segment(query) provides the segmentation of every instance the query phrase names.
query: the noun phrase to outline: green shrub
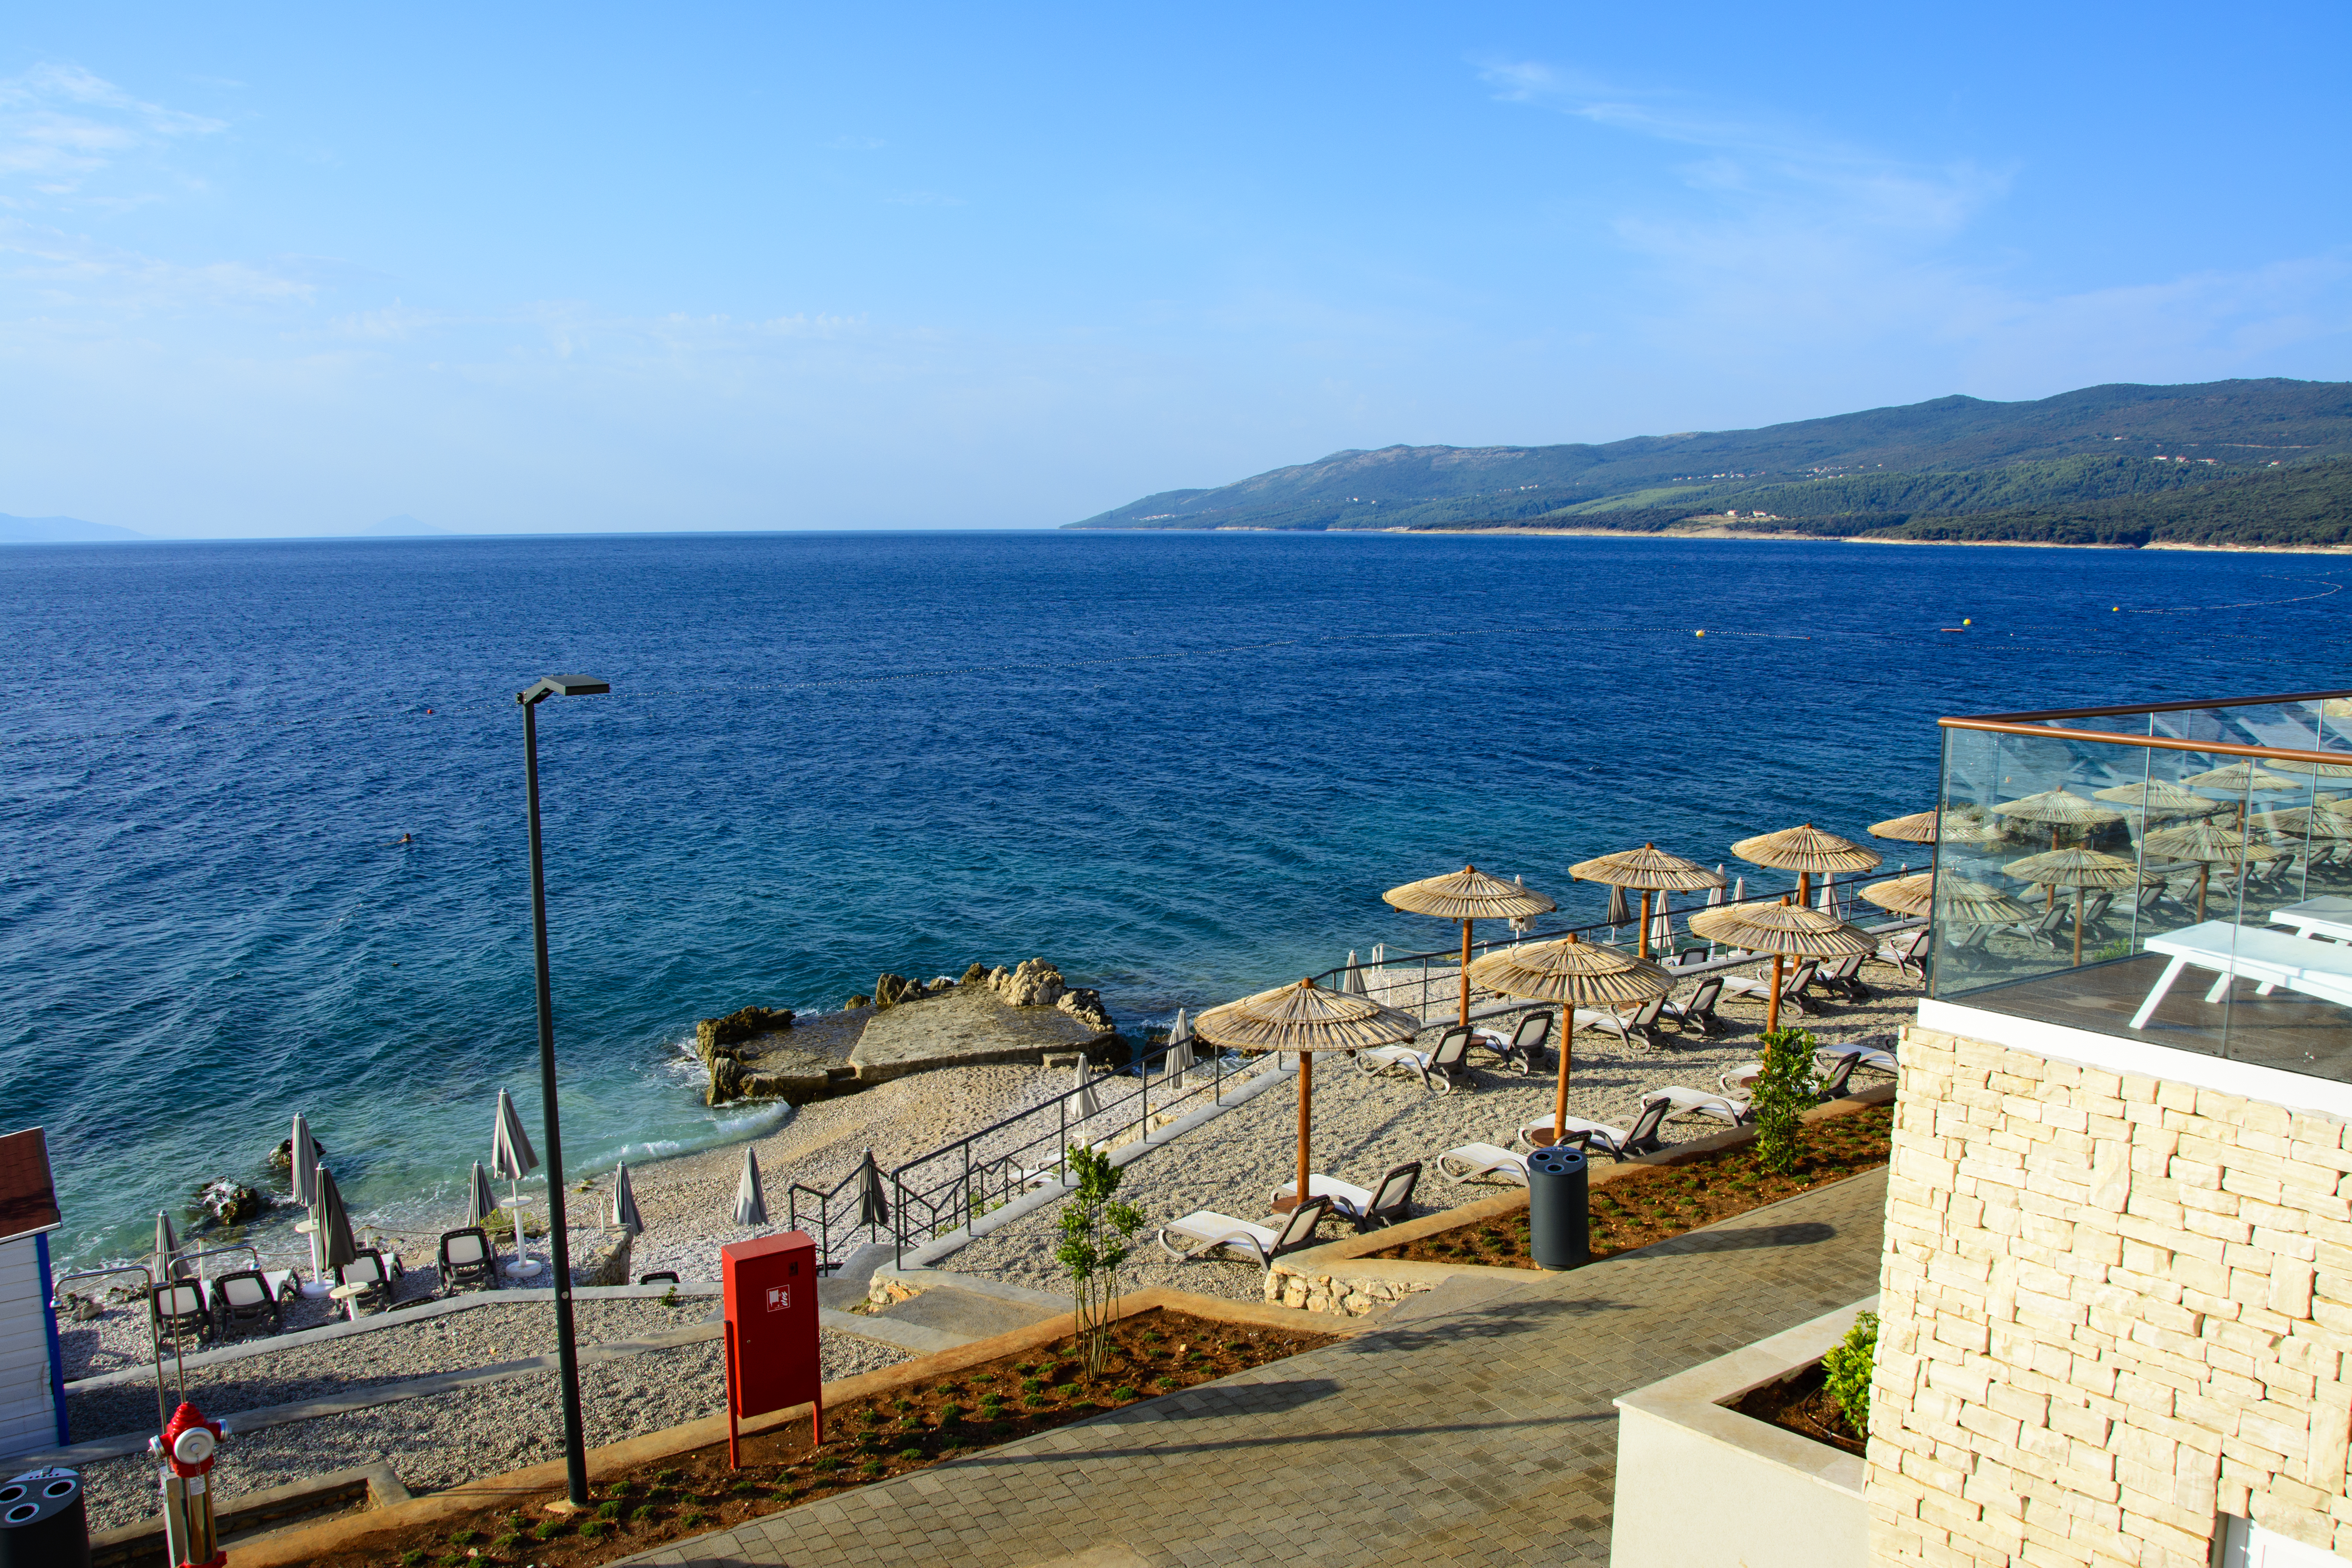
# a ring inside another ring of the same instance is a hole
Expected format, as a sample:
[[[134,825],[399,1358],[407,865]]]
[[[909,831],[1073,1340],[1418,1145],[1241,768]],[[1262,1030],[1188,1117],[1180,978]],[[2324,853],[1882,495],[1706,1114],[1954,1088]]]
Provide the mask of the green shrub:
[[[480,1540],[481,1536],[478,1531],[469,1528],[462,1528],[451,1533],[450,1540],[452,1544],[460,1548],[470,1545]]]
[[[599,1519],[608,1521],[619,1518],[621,1511],[621,1504],[616,1500],[608,1500],[599,1504],[594,1514]]]
[[[1121,1384],[1111,1391],[1110,1397],[1117,1401],[1124,1402],[1135,1400],[1139,1395],[1139,1392],[1133,1384]]]
[[[469,1557],[461,1551],[451,1550],[436,1560],[436,1568],[466,1568],[477,1560]]]
[[[419,1568],[426,1560],[426,1552],[421,1549],[412,1549],[404,1552],[399,1560],[404,1568]]]
[[[927,1458],[923,1448],[910,1446],[901,1450],[898,1456],[903,1462],[919,1462]]]
[[[1876,1313],[1862,1313],[1843,1342],[1822,1358],[1825,1388],[1855,1434],[1868,1434],[1870,1390],[1879,1324]]]
[[[757,1482],[747,1479],[735,1480],[729,1489],[737,1496],[753,1496],[761,1494],[763,1489]]]
[[[1818,1100],[1818,1066],[1815,1058],[1816,1040],[1808,1030],[1782,1029],[1762,1035],[1761,1069],[1751,1089],[1750,1104],[1757,1131],[1756,1148],[1759,1164],[1782,1175],[1793,1171],[1799,1160],[1801,1118]]]
[[[682,1525],[689,1529],[698,1528],[707,1521],[707,1517],[700,1510],[689,1510],[681,1518]]]
[[[566,1527],[561,1521],[546,1520],[534,1526],[530,1533],[541,1542],[552,1541],[566,1532]]]
[[[661,1469],[656,1473],[655,1480],[664,1487],[674,1486],[681,1479],[681,1471],[674,1468]]]
[[[583,1521],[579,1528],[579,1533],[583,1540],[593,1541],[600,1538],[612,1528],[610,1521],[593,1518]]]
[[[812,1466],[813,1471],[819,1474],[827,1474],[838,1470],[841,1461],[834,1456],[824,1456],[817,1458]]]
[[[525,1539],[522,1533],[518,1531],[510,1530],[494,1538],[491,1543],[494,1549],[503,1552],[510,1552],[519,1547]]]
[[[943,1426],[951,1426],[961,1422],[964,1414],[962,1406],[952,1403],[943,1405],[939,1413],[940,1423]]]
[[[629,1516],[634,1521],[641,1524],[652,1521],[656,1515],[657,1510],[649,1503],[636,1507]]]
[[[860,1468],[860,1474],[870,1479],[882,1476],[886,1470],[886,1465],[878,1458],[869,1458]]]

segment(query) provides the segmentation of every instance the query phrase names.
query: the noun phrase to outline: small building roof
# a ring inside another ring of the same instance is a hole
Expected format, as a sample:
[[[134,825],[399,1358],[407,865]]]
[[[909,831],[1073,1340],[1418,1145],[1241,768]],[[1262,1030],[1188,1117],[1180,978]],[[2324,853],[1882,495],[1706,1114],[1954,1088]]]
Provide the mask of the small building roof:
[[[0,1136],[0,1243],[59,1227],[63,1222],[57,1201],[43,1129],[35,1128]]]

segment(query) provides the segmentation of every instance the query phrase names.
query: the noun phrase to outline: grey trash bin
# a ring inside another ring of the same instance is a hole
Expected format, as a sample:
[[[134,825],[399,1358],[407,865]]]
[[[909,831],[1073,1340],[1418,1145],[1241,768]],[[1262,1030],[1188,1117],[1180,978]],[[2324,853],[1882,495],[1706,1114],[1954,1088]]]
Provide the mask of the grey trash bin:
[[[1589,1261],[1588,1197],[1590,1193],[1586,1156],[1572,1147],[1540,1148],[1528,1156],[1530,1251],[1538,1268],[1557,1270],[1580,1267]]]
[[[0,1485],[0,1568],[89,1568],[90,1550],[82,1486],[77,1471],[51,1468],[19,1475]]]

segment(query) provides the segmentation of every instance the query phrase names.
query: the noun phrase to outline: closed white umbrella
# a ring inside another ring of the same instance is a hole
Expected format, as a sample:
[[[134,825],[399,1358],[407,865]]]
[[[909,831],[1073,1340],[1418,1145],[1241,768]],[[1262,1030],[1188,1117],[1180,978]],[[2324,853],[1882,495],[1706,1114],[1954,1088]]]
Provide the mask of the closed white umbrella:
[[[1162,1058],[1161,1069],[1164,1076],[1172,1079],[1179,1079],[1193,1067],[1192,1032],[1183,1011],[1180,1008]]]
[[[468,1189],[467,1226],[482,1227],[498,1206],[485,1167],[478,1161],[472,1163]]]
[[[753,1148],[746,1145],[743,1168],[732,1208],[732,1220],[738,1226],[762,1227],[770,1223],[765,1205],[761,1174]]]
[[[494,1129],[492,1170],[501,1178],[509,1180],[518,1272],[533,1272],[535,1265],[524,1258],[524,1237],[519,1194],[519,1181],[537,1167],[539,1161],[507,1089],[499,1089]]]
[[[1744,875],[1734,879],[1730,902],[1736,904],[1745,901]]]
[[[882,1178],[873,1152],[869,1148],[866,1152],[860,1170],[860,1194],[859,1225],[877,1231],[889,1224],[890,1212]]]
[[[292,1198],[308,1211],[311,1274],[314,1280],[323,1273],[317,1179],[320,1158],[319,1147],[301,1112],[293,1116],[289,1149]]]
[[[1834,889],[1836,872],[1825,873],[1821,886],[1817,907],[1823,911],[1835,912],[1836,907]]]
[[[612,1226],[632,1236],[641,1234],[646,1226],[635,1200],[627,1167],[625,1162],[617,1165],[612,1197]]]
[[[318,1172],[319,1193],[324,1238],[325,1267],[331,1271],[354,1261],[358,1251],[348,1213],[330,1169],[320,1165]]]
[[[151,1272],[157,1281],[188,1278],[188,1267],[177,1257],[182,1247],[166,1212],[159,1211],[157,1215],[154,1247],[154,1258]]]
[[[1671,954],[1674,931],[1670,902],[1671,893],[1661,891],[1658,896],[1659,900],[1657,912],[1652,921],[1649,936],[1650,951]]]
[[[1089,1062],[1081,1055],[1076,1066],[1074,1088],[1078,1091],[1071,1100],[1068,1113],[1073,1121],[1083,1121],[1098,1114],[1102,1109],[1096,1092]]]

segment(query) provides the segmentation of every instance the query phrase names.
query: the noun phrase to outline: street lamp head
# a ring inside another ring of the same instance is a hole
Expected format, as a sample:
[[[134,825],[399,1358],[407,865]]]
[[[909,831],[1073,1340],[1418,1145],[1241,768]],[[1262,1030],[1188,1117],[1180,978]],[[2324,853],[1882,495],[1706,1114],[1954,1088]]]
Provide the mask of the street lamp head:
[[[609,682],[592,677],[572,674],[545,678],[528,689],[518,693],[517,702],[530,707],[551,695],[565,696],[605,694],[611,690]]]

